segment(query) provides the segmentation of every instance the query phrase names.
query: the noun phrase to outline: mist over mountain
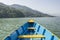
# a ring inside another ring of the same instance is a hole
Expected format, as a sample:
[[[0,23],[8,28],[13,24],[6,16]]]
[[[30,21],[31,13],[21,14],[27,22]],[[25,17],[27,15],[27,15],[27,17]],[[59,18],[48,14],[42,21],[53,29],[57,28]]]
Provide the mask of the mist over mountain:
[[[11,5],[7,5],[2,3],[0,3],[0,18],[14,18],[27,17],[53,17],[53,16],[46,14],[43,13],[32,9],[28,7],[16,4]]]

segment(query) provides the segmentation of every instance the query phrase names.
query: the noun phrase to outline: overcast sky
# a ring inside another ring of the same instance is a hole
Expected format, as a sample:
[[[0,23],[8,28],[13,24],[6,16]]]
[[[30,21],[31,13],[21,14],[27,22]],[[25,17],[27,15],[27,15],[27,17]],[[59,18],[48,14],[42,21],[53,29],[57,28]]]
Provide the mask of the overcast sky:
[[[52,15],[60,16],[60,0],[0,0],[0,2],[1,2],[8,5],[17,4],[26,6],[31,8],[35,10],[42,11],[40,12],[46,13]]]

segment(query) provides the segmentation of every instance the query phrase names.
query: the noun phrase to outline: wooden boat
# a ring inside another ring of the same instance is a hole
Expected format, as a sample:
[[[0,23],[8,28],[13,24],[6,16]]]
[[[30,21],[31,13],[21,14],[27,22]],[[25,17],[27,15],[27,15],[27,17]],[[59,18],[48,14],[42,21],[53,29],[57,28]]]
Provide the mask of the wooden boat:
[[[34,22],[34,20],[29,20],[29,21],[16,30],[11,34],[9,35],[11,36],[7,36],[4,40],[59,40],[59,38],[48,30],[42,26],[37,23]]]

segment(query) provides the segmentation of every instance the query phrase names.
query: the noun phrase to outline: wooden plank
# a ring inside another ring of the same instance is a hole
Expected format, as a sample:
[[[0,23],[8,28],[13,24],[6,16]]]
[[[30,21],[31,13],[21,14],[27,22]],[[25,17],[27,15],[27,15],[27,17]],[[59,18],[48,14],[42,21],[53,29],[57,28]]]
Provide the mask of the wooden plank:
[[[41,35],[22,35],[18,36],[18,38],[45,38],[45,36]]]
[[[28,27],[28,30],[35,30],[35,28],[33,27]]]

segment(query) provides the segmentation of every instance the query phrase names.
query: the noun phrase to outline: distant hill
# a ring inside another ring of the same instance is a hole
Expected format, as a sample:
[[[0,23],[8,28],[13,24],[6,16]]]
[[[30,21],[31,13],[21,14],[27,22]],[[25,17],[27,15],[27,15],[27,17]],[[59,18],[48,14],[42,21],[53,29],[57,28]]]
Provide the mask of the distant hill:
[[[2,3],[0,3],[0,18],[13,18],[26,17],[53,17],[53,16],[46,14],[43,13],[35,10],[32,10],[32,9],[25,6],[23,6],[16,4],[10,5],[6,5]]]

